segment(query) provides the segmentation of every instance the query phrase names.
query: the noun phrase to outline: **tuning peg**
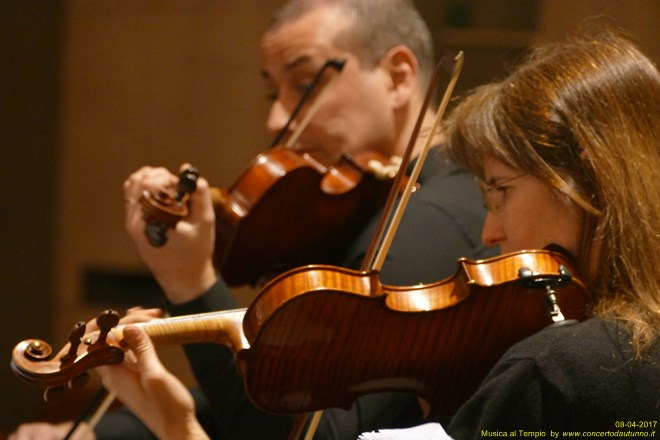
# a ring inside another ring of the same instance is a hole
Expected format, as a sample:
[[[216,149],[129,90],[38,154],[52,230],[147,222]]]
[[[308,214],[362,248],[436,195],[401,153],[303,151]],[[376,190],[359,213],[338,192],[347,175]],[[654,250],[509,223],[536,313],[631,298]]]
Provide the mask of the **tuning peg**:
[[[184,196],[193,192],[196,190],[197,180],[200,174],[198,169],[194,167],[189,167],[179,174],[179,181],[177,187],[177,192],[175,197],[178,202],[182,201]]]
[[[81,342],[82,338],[85,334],[86,330],[86,324],[80,320],[73,328],[69,334],[69,338],[70,346],[69,351],[66,355],[62,356],[61,360],[62,364],[75,360],[77,356],[78,348]]]
[[[111,329],[115,327],[118,323],[120,319],[119,315],[115,310],[109,309],[102,313],[96,318],[96,322],[100,330],[98,338],[94,345],[101,344],[105,344],[107,335]]]

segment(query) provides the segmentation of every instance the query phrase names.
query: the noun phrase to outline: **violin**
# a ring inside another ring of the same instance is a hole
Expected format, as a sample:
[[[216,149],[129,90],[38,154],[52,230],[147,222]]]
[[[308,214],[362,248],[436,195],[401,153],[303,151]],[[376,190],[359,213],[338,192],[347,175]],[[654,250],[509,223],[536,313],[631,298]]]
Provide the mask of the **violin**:
[[[402,287],[380,285],[377,272],[354,272],[347,269],[328,267],[299,268],[279,277],[262,291],[245,313],[243,331],[251,346],[250,350],[237,353],[248,393],[256,405],[268,411],[287,413],[310,412],[332,407],[349,408],[355,399],[365,394],[383,391],[398,391],[410,393],[429,401],[432,416],[450,416],[474,393],[487,373],[506,350],[519,341],[553,323],[584,319],[591,296],[581,281],[571,277],[572,267],[564,256],[550,251],[524,251],[480,261],[458,260],[459,267],[454,277],[432,284]]]
[[[244,381],[248,397],[262,410],[280,414],[299,414],[334,407],[348,408],[361,395],[382,391],[398,391],[412,393],[429,401],[432,416],[450,416],[476,389],[492,366],[510,346],[553,323],[585,319],[592,297],[581,281],[572,275],[574,268],[570,259],[561,253],[548,250],[522,251],[482,260],[459,259],[456,273],[445,280],[430,284],[403,287],[382,285],[376,272],[355,271],[334,266],[312,265],[294,269],[277,277],[267,284],[249,308],[161,319],[140,324],[156,344],[215,343],[226,345],[233,352]],[[100,331],[85,333],[83,324],[74,328],[67,344],[55,354],[46,342],[35,339],[23,340],[13,349],[11,368],[23,381],[47,389],[48,396],[79,385],[90,368],[122,362],[122,330],[117,313],[108,310],[97,318]]]
[[[336,74],[343,69],[344,61],[331,59],[324,64],[269,149],[256,157],[230,188],[211,188],[216,217],[216,239],[213,262],[228,286],[255,285],[289,269],[313,262],[319,264],[337,264],[357,235],[386,200],[398,168],[396,158],[388,158],[377,152],[363,152],[351,156],[343,155],[338,162],[330,166],[323,165],[308,154],[295,151],[292,147],[319,107],[320,99],[336,79]],[[145,233],[150,243],[157,248],[167,242],[167,230],[188,214],[187,199],[195,189],[199,171],[191,168],[182,172],[176,189],[143,194],[140,200],[145,216]],[[316,98],[294,132],[284,141],[289,126],[311,97]],[[324,72],[331,68],[333,75],[328,79]],[[317,87],[323,80],[325,85],[318,92]]]
[[[301,154],[289,148],[275,147],[257,156],[229,188],[211,188],[216,218],[216,239],[213,261],[228,286],[257,285],[260,280],[311,262],[322,264],[337,264],[349,245],[384,203],[391,189],[397,169],[397,162],[376,152],[365,152],[352,156],[344,155],[339,162],[327,168],[308,154]],[[162,191],[155,194],[145,193],[140,200],[145,215],[146,233],[152,246],[165,245],[165,232],[188,214],[187,199],[194,190],[198,172],[195,168],[182,171],[176,191]]]

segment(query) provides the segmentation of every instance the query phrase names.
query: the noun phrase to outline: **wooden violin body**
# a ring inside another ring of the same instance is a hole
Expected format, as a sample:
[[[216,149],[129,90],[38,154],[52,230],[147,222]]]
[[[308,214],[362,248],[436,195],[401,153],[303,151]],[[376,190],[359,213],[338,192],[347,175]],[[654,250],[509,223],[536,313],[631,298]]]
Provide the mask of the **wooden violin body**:
[[[524,251],[480,261],[461,259],[455,276],[436,283],[403,287],[381,285],[376,272],[361,272],[330,266],[310,266],[298,268],[277,277],[266,286],[248,309],[164,319],[141,324],[156,343],[216,342],[229,346],[236,358],[249,397],[260,408],[273,413],[298,414],[333,407],[348,408],[358,396],[379,391],[399,391],[412,393],[428,400],[433,415],[450,415],[471,395],[500,356],[515,343],[553,323],[546,305],[546,286],[551,286],[557,304],[567,319],[584,319],[591,298],[583,283],[569,274],[573,269],[569,260],[561,254],[549,251]],[[121,326],[107,330],[107,344],[88,351],[84,343],[77,347],[75,357],[63,362],[62,357],[71,351],[69,343],[56,355],[37,359],[30,352],[36,343],[42,350],[46,342],[31,340],[20,342],[13,351],[12,368],[18,376],[32,384],[49,387],[62,386],[91,367],[120,361]]]
[[[375,391],[401,391],[413,393],[429,401],[434,414],[450,415],[472,394],[491,367],[510,346],[551,324],[543,285],[551,285],[558,305],[567,319],[584,319],[591,299],[583,283],[567,274],[573,269],[563,254],[547,251],[526,251],[478,261],[461,259],[455,276],[436,283],[402,287],[381,285],[376,272],[366,273],[330,266],[306,266],[282,274],[267,285],[248,309],[162,319],[141,324],[156,343],[177,343],[212,342],[228,346],[235,355],[249,396],[257,406],[272,413],[297,414],[332,407],[348,408],[357,397]],[[70,342],[57,355],[51,355],[49,346],[43,341],[29,340],[19,343],[13,350],[12,369],[23,380],[42,387],[63,387],[95,366],[120,362],[123,358],[121,328],[100,324],[105,335],[99,339],[98,332],[80,337],[81,343],[72,350]],[[520,277],[526,269],[530,277],[526,280]]]
[[[340,162],[330,167],[325,167],[306,154],[300,154],[288,148],[275,147],[256,157],[230,188],[212,188],[216,219],[216,239],[214,262],[227,284],[233,286],[248,284],[255,285],[261,280],[268,279],[289,269],[306,264],[337,264],[350,243],[383,204],[392,186],[393,175],[379,176],[370,170],[369,163],[387,164],[390,160],[375,152],[364,153],[354,157],[343,156]],[[141,201],[147,216],[171,227],[175,226],[178,219],[187,216],[187,205],[176,200],[174,195],[160,194],[154,195],[146,194]]]
[[[557,304],[567,319],[584,319],[590,296],[582,283],[575,279],[560,287],[562,268],[573,270],[563,255],[547,251],[535,251],[510,254],[482,261],[459,260],[459,269],[454,277],[432,284],[403,287],[381,286],[375,273],[359,273],[337,268],[301,268],[282,275],[267,286],[246,313],[244,330],[252,349],[238,354],[248,393],[257,405],[269,411],[289,413],[309,412],[331,407],[349,408],[356,397],[381,390],[409,392],[428,400],[434,415],[451,415],[476,389],[487,373],[506,350],[517,342],[553,323],[546,307],[544,289],[536,287],[525,287],[518,272],[525,267],[533,272],[535,279],[554,280]]]

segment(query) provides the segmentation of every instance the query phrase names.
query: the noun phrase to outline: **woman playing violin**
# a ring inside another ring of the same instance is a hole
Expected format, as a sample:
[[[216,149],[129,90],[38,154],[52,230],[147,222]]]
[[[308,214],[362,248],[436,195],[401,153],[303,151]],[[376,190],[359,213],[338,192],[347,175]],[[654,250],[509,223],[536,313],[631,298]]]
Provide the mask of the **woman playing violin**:
[[[660,327],[660,235],[656,227],[660,219],[660,186],[656,178],[660,163],[658,124],[660,117],[660,76],[656,67],[634,45],[611,32],[602,32],[572,41],[540,48],[506,80],[479,88],[459,105],[448,124],[450,156],[479,177],[488,211],[481,237],[486,245],[499,245],[502,252],[523,248],[539,248],[554,242],[575,256],[581,275],[597,299],[592,312],[593,318],[579,324],[548,328],[512,348],[499,362],[470,401],[455,416],[448,432],[456,438],[481,438],[482,430],[495,431],[567,431],[626,431],[636,421],[648,421],[632,431],[646,431],[650,436],[660,418],[660,346],[657,338]]]
[[[656,388],[660,380],[660,271],[660,234],[656,231],[660,218],[660,185],[656,182],[660,161],[656,124],[660,117],[660,76],[655,66],[630,42],[608,31],[557,44],[540,47],[504,81],[479,88],[456,108],[447,124],[450,155],[480,178],[488,213],[481,236],[485,243],[509,251],[559,245],[575,256],[581,275],[597,298],[590,320],[550,327],[512,347],[501,359],[469,401],[457,412],[447,429],[452,438],[461,439],[526,432],[544,432],[546,437],[565,431],[581,432],[634,431],[655,435],[660,414],[660,398]],[[192,420],[194,410],[185,388],[171,388],[172,393],[161,393],[158,402],[152,401],[153,384],[178,382],[162,369],[146,336],[139,329],[126,335],[131,349],[137,352],[137,362],[121,367],[103,367],[104,384],[113,389],[163,438],[173,438],[172,423],[189,438],[204,438]],[[179,416],[166,423],[139,407],[149,401],[156,413],[175,404]]]

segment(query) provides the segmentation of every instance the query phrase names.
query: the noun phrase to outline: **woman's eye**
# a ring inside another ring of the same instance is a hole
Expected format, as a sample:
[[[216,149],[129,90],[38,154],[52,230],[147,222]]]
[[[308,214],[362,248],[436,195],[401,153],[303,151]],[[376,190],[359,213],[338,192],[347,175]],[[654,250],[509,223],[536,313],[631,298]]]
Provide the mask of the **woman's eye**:
[[[509,186],[494,186],[493,188],[493,192],[496,192],[500,198],[504,198],[506,195],[507,191],[509,188]]]

